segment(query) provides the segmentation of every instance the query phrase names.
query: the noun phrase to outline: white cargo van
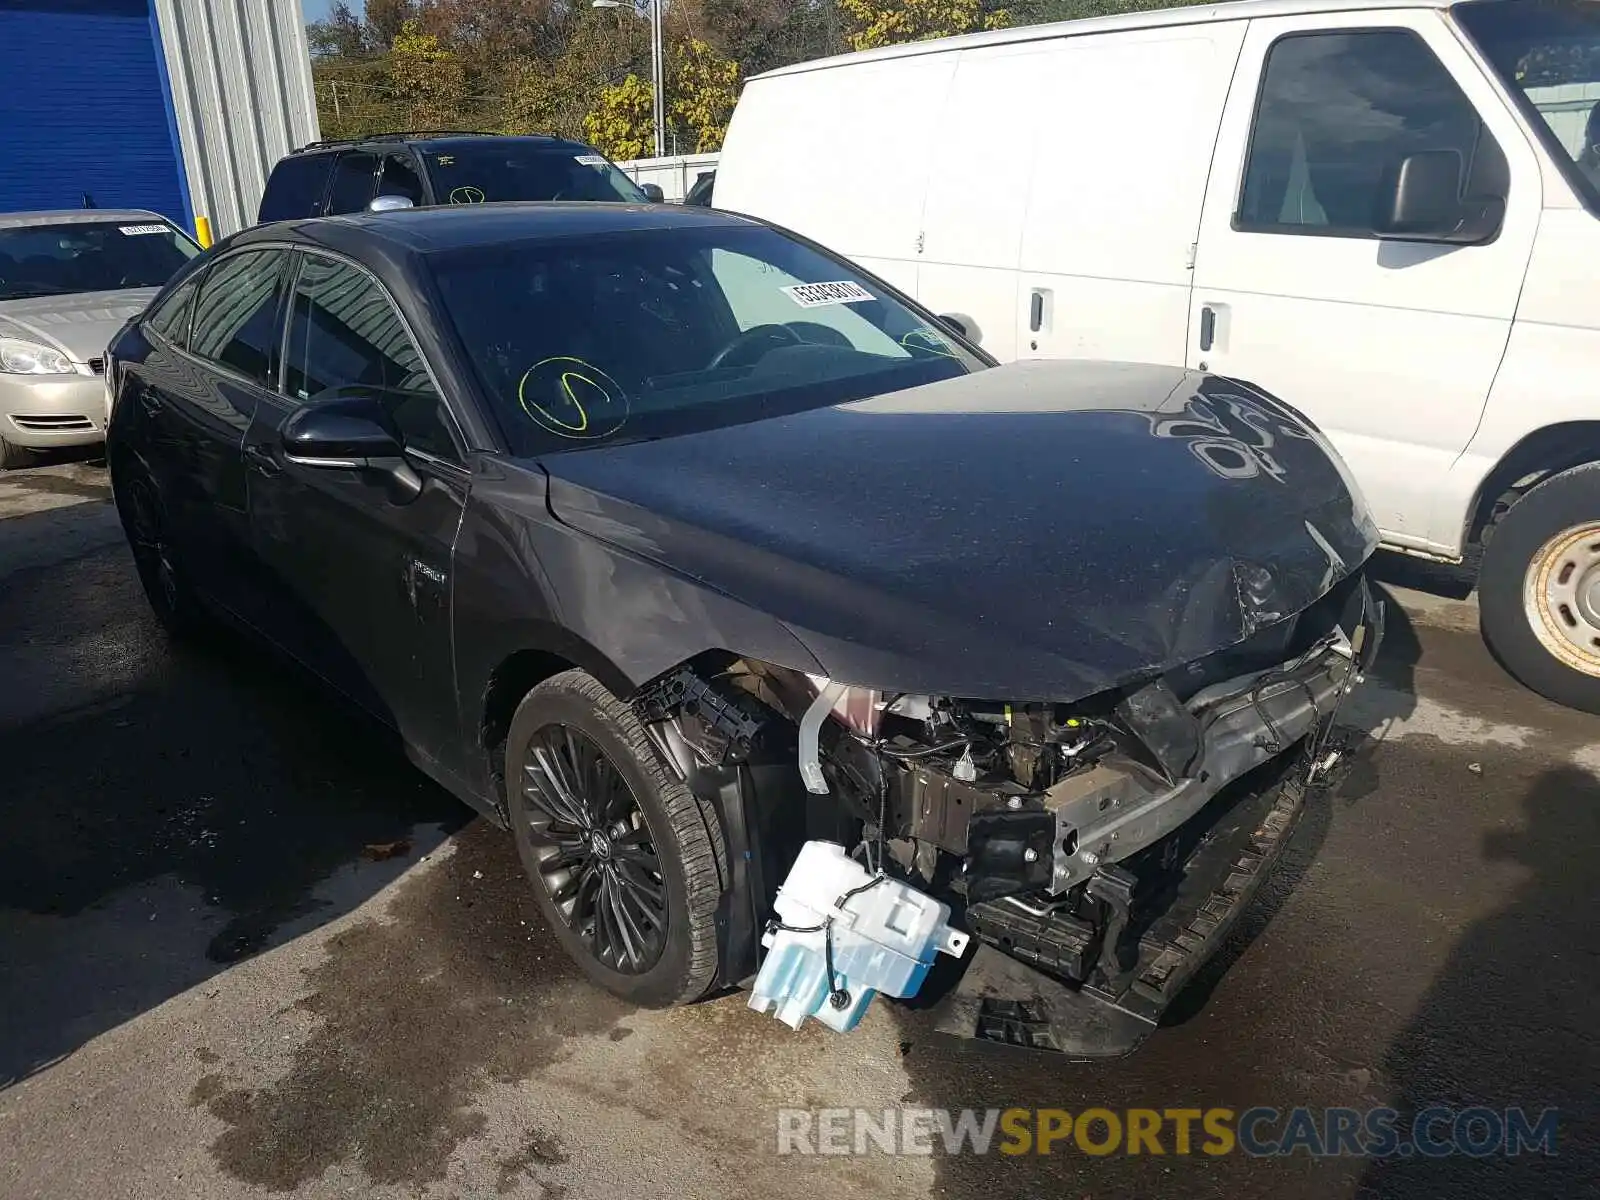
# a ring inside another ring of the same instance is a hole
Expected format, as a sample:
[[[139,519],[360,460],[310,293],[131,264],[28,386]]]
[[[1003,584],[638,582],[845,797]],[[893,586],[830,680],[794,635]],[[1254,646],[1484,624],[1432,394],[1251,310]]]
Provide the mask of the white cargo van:
[[[1600,144],[1600,4],[1579,0],[1254,0],[1008,30],[919,43],[793,66],[747,82],[718,168],[717,205],[781,223],[850,256],[939,312],[952,314],[997,358],[1082,357],[1181,363],[1251,380],[1310,414],[1348,459],[1391,546],[1438,560],[1478,562],[1483,630],[1504,663],[1530,686],[1566,704],[1600,712]]]

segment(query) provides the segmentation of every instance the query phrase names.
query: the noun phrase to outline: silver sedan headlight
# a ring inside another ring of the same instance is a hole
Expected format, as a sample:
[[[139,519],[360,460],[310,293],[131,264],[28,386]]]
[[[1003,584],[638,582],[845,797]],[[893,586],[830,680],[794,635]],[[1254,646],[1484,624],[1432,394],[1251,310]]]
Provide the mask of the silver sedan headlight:
[[[77,369],[67,356],[55,348],[24,340],[0,337],[0,372],[29,375],[62,374],[76,374]]]

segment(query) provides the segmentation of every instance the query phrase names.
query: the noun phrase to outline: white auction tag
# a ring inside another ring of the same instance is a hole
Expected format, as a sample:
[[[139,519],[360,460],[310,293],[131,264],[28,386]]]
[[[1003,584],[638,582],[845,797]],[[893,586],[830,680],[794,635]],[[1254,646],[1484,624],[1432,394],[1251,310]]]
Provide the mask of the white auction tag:
[[[831,305],[857,303],[876,299],[870,292],[854,281],[838,281],[801,284],[784,287],[780,289],[802,308],[808,308]]]
[[[575,156],[575,160],[578,164],[590,166],[602,166],[607,165],[607,161],[604,156],[596,154],[587,154]]]
[[[119,230],[122,234],[130,236],[168,233],[168,227],[162,224],[143,224],[137,225],[120,226]]]

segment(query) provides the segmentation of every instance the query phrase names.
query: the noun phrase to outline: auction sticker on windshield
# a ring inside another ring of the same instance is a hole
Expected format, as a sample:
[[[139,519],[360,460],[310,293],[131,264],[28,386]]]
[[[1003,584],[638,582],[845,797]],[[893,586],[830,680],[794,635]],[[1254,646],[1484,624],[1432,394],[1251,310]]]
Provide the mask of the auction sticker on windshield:
[[[166,225],[158,224],[142,224],[138,225],[119,226],[119,231],[124,235],[129,236],[159,234],[169,231]]]
[[[580,165],[593,166],[605,166],[607,162],[603,155],[593,154],[576,155],[574,161]]]
[[[781,288],[802,309],[831,305],[857,303],[876,299],[872,294],[859,284],[852,281],[803,283]]]

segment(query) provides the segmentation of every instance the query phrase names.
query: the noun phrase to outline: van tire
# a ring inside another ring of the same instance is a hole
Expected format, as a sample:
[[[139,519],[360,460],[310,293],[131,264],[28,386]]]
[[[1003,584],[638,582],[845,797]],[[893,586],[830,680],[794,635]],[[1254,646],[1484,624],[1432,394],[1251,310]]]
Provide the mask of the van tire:
[[[1554,475],[1525,494],[1487,532],[1479,578],[1480,623],[1484,639],[1501,664],[1524,685],[1561,705],[1600,714],[1600,463],[1589,463]],[[1560,582],[1588,580],[1568,598]]]

